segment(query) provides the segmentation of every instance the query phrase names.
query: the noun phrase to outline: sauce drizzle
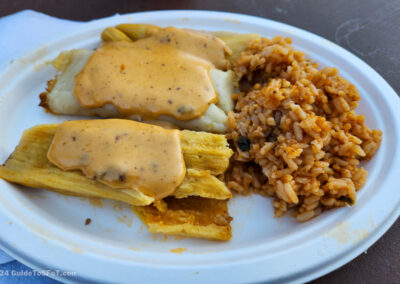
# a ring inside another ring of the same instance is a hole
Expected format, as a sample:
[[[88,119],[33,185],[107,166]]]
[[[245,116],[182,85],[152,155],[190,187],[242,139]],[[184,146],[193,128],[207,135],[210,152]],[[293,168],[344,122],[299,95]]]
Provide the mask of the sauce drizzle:
[[[86,108],[92,108],[101,107],[108,103],[114,104],[122,118],[133,114],[139,114],[145,119],[155,119],[161,115],[169,115],[181,120],[192,120],[203,115],[211,103],[216,103],[218,99],[209,72],[211,68],[226,68],[228,63],[224,55],[230,52],[223,41],[209,34],[170,27],[152,33],[148,37],[132,42],[119,41],[115,42],[107,42],[95,51],[85,66],[75,77],[74,94],[81,105]]]
[[[160,199],[172,194],[177,187],[181,184],[185,176],[186,170],[181,147],[181,136],[180,131],[172,129],[165,129],[161,127],[122,119],[109,119],[105,120],[93,120],[71,121],[65,122],[59,125],[49,149],[47,155],[50,162],[64,170],[81,170],[88,177],[108,185],[113,188],[136,189],[149,196]]]

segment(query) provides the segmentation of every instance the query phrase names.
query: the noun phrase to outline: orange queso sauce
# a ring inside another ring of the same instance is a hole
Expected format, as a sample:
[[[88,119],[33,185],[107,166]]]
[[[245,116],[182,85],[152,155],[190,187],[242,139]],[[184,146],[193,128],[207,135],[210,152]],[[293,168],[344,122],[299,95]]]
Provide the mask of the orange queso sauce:
[[[149,196],[160,199],[172,194],[177,187],[181,184],[185,176],[186,170],[181,145],[181,135],[179,130],[171,129],[165,129],[161,127],[122,119],[108,119],[106,120],[94,120],[72,121],[65,122],[59,125],[47,154],[48,160],[63,170],[81,170],[88,177],[99,181],[113,188],[136,189]]]
[[[228,64],[224,54],[230,52],[223,41],[209,34],[170,27],[152,33],[148,37],[132,42],[122,41],[105,43],[95,51],[85,66],[75,77],[74,94],[81,105],[86,108],[95,108],[110,103],[116,107],[122,117],[134,114],[139,114],[145,119],[155,119],[161,115],[169,115],[181,120],[192,120],[203,115],[211,103],[216,103],[218,98],[209,74],[211,68],[225,69]]]

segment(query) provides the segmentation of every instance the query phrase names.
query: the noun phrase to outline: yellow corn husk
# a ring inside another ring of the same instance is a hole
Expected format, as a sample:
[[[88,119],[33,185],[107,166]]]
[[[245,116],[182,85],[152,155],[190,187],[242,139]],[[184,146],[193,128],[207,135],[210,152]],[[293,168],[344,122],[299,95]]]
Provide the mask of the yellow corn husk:
[[[152,34],[150,33],[156,32],[161,29],[160,27],[152,25],[144,24],[121,24],[117,26],[116,25],[116,29],[120,31],[126,35],[133,41],[143,38],[147,37]]]
[[[111,28],[106,28],[101,34],[101,39],[103,42],[114,41],[132,41],[126,34],[115,28],[109,27]]]
[[[101,37],[104,42],[111,41],[118,41],[120,40],[133,41],[147,37],[161,28],[153,25],[141,24],[121,24],[113,28],[106,28],[102,33]],[[232,52],[228,57],[229,61],[232,63],[239,57],[241,52],[246,48],[249,42],[254,41],[260,40],[260,36],[256,34],[241,34],[222,32],[211,33],[225,42]],[[106,36],[102,34],[108,34]],[[122,36],[123,33],[125,37]]]
[[[196,197],[190,197],[182,199],[177,199],[172,196],[162,200],[160,204],[138,207],[134,207],[135,212],[147,226],[150,233],[157,233],[179,235],[187,237],[193,237],[224,241],[231,239],[231,228],[230,223],[232,219],[228,213],[227,200],[219,200]]]

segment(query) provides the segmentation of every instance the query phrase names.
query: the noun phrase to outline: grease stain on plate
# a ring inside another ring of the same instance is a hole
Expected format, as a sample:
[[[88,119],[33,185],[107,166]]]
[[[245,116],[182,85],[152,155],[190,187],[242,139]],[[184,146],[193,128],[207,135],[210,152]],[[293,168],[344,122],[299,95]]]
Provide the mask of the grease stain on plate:
[[[167,239],[169,239],[167,235],[163,234],[153,234],[153,240],[156,241],[160,241],[164,242],[169,240]]]
[[[113,206],[113,210],[117,212],[121,212],[123,209],[123,205],[120,203],[115,203]]]
[[[78,246],[75,246],[71,247],[71,250],[76,253],[80,254],[84,251],[79,247]]]
[[[49,196],[39,195],[33,194],[29,194],[29,198],[32,199],[47,199],[48,197]]]
[[[89,203],[94,207],[92,208],[103,208],[103,204],[101,199],[97,198],[88,198]]]
[[[371,227],[369,228],[361,228],[353,229],[349,223],[347,222],[339,222],[338,225],[326,233],[325,232],[325,237],[329,238],[330,239],[334,239],[339,245],[340,246],[345,246],[349,244],[353,245],[365,239],[373,228],[373,221],[374,220],[370,219],[370,223]]]
[[[46,62],[42,62],[34,65],[34,71],[39,72],[43,70],[45,68],[51,66],[51,61],[44,61]]]
[[[128,247],[129,250],[136,251],[142,251],[138,248],[134,247],[130,246],[132,247]]]
[[[172,253],[175,253],[180,255],[184,252],[187,251],[187,248],[176,248],[174,249],[170,249],[171,254]]]
[[[241,22],[239,20],[230,18],[224,18],[225,21],[230,22],[237,24],[241,24]]]
[[[27,64],[31,64],[41,59],[45,56],[47,55],[47,47],[45,46],[43,46],[32,53],[26,56],[19,59],[18,62],[19,63],[24,65]]]
[[[375,228],[375,224],[371,214],[370,212],[369,219],[371,227],[371,229],[374,229]]]
[[[131,215],[129,216],[125,214],[121,216],[116,216],[116,218],[119,222],[125,224],[128,228],[132,227],[133,220],[133,216]]]
[[[187,239],[187,237],[178,235],[174,236],[173,235],[174,239],[175,240],[179,241],[182,240]],[[173,236],[169,236],[171,237]]]

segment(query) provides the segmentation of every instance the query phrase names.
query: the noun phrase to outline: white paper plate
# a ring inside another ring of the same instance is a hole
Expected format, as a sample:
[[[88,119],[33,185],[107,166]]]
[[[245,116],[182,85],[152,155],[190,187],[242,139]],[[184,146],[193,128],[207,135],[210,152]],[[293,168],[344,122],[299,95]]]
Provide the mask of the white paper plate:
[[[255,195],[248,197],[236,197],[229,202],[230,212],[233,217],[233,239],[229,242],[217,242],[150,235],[128,206],[121,204],[121,210],[113,201],[103,201],[103,208],[90,204],[88,200],[63,196],[42,190],[30,189],[0,181],[0,247],[12,256],[24,263],[37,269],[60,270],[60,274],[51,277],[73,282],[93,281],[134,283],[162,281],[167,283],[184,282],[198,283],[202,282],[229,283],[261,281],[276,282],[304,282],[325,274],[353,259],[371,245],[386,231],[400,214],[400,193],[398,179],[400,175],[399,137],[400,131],[399,117],[396,113],[400,108],[400,102],[395,92],[377,73],[362,61],[342,48],[320,37],[293,27],[265,19],[235,14],[201,11],[165,11],[126,15],[99,20],[81,26],[73,33],[61,35],[29,50],[4,68],[0,76],[0,159],[2,163],[15,148],[24,129],[40,123],[60,122],[73,117],[47,115],[38,105],[38,94],[44,90],[47,80],[53,76],[54,70],[44,63],[53,58],[61,51],[76,48],[94,48],[99,42],[99,34],[103,28],[125,22],[147,23],[163,26],[175,26],[214,31],[250,32],[269,37],[280,35],[293,38],[294,46],[322,65],[338,67],[342,75],[356,85],[362,97],[358,111],[365,115],[369,127],[381,129],[384,133],[381,148],[373,160],[364,165],[369,172],[367,185],[359,192],[355,208],[344,208],[327,212],[307,223],[298,223],[289,216],[274,220],[271,200]],[[77,272],[75,277],[62,276],[61,272]],[[187,249],[180,254],[169,251],[177,248]],[[89,217],[93,222],[88,226],[84,226],[84,220]]]

